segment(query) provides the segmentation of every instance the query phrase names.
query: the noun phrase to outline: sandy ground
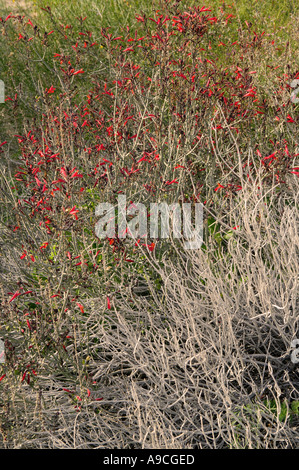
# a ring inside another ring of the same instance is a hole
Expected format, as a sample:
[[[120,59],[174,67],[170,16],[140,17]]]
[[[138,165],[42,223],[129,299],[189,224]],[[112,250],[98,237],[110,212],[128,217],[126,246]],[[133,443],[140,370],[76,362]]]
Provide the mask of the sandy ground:
[[[5,8],[5,10],[9,10],[9,12],[15,13],[20,12],[20,13],[25,11],[23,10],[27,10],[31,15],[33,13],[32,2],[27,0],[0,0],[0,8]]]
[[[30,2],[23,0],[2,0],[1,3],[7,8],[13,10],[20,8],[23,9],[28,7],[28,4],[32,2]]]

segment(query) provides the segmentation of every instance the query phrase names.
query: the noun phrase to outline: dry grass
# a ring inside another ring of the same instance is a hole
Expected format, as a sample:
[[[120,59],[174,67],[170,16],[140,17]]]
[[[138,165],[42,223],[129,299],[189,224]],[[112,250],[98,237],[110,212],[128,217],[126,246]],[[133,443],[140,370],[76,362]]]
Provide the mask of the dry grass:
[[[76,319],[66,316],[61,325],[76,339],[59,361],[59,352],[40,360],[39,369],[39,388],[34,390],[24,383],[14,380],[12,371],[10,378],[14,385],[2,399],[3,418],[2,431],[4,437],[12,424],[17,430],[12,441],[3,441],[4,447],[83,448],[214,448],[236,447],[263,448],[285,448],[298,446],[298,428],[294,420],[280,421],[278,417],[284,402],[290,404],[298,398],[298,371],[290,359],[290,345],[298,331],[298,186],[292,185],[287,200],[271,195],[272,209],[264,203],[266,194],[245,185],[242,198],[231,203],[231,218],[242,228],[231,237],[219,258],[215,257],[216,241],[210,238],[207,251],[184,251],[178,246],[177,258],[171,258],[165,253],[165,268],[151,258],[163,281],[161,290],[157,292],[150,280],[147,286],[152,295],[140,297],[133,294],[134,273],[130,283],[118,285],[117,307],[107,312],[102,298],[91,298],[84,303],[89,316],[76,315]],[[265,404],[265,398],[276,401],[278,411],[276,415]],[[95,383],[90,385],[83,379],[86,371]],[[86,396],[88,386],[93,390],[90,400]],[[72,395],[62,390],[65,386],[72,389]],[[101,402],[93,400],[103,397]]]

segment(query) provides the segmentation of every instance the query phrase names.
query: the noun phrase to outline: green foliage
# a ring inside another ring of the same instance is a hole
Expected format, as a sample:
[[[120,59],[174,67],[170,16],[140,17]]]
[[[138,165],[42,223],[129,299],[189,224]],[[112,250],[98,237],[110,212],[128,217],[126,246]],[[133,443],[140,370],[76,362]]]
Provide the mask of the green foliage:
[[[279,422],[292,424],[295,417],[299,417],[299,402],[295,400],[289,403],[285,400],[281,402],[274,400],[265,399],[260,403],[252,402],[242,406],[239,411],[237,411],[233,414],[239,419],[233,420],[233,424],[235,432],[235,443],[233,448],[248,448],[248,443],[245,437],[240,435],[239,430],[243,430],[248,427],[251,435],[255,436],[256,442],[258,442],[263,433],[266,426],[271,426],[272,420],[279,420]]]

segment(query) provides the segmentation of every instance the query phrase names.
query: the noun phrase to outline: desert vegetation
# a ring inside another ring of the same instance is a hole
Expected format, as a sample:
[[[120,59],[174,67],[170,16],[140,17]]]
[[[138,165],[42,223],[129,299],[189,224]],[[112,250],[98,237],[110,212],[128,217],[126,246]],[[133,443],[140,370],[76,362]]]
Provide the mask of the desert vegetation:
[[[5,361],[0,364],[0,448],[244,449],[297,448],[299,419],[298,364],[291,360],[291,342],[298,337],[298,154],[298,104],[291,84],[298,79],[298,8],[295,2],[256,2],[254,11],[248,1],[210,2],[208,7],[195,0],[50,2],[2,3],[0,18],[0,78],[5,82],[5,103],[0,105],[0,335],[5,345]],[[108,202],[116,206],[119,194],[149,207],[152,202],[203,204],[203,243],[198,250],[185,250],[181,239],[96,238],[96,206]]]

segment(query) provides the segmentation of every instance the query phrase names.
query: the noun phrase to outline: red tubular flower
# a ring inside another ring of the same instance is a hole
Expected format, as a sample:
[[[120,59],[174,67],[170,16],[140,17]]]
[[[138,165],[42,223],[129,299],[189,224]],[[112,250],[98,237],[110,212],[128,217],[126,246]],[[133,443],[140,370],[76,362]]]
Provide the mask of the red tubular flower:
[[[84,313],[84,309],[82,305],[79,303],[77,303],[78,307],[79,307],[82,314]]]
[[[78,220],[78,218],[76,214],[79,212],[78,208],[77,210],[75,205],[70,211],[70,214],[75,216],[75,219]]]
[[[20,293],[18,292],[16,292],[9,301],[9,303],[13,301],[16,297],[20,295]]]

